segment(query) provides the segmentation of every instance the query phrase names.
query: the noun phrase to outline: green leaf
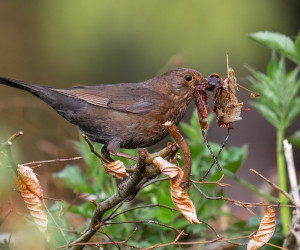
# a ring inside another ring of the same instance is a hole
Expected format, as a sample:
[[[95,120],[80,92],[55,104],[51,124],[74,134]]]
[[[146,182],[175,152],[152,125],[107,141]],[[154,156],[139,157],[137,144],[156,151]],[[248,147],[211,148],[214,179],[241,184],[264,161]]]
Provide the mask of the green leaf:
[[[62,180],[66,186],[68,188],[72,190],[76,190],[83,193],[89,193],[94,194],[94,191],[90,184],[87,180],[86,176],[81,170],[78,166],[71,166],[69,165],[66,167],[61,171],[57,173],[54,173],[53,176]]]
[[[286,127],[288,127],[295,119],[300,113],[300,99],[298,96],[295,100],[294,98],[293,104],[292,102],[291,108],[288,112],[286,119]]]
[[[238,172],[237,171],[241,166],[245,160],[248,154],[248,146],[246,145],[243,146],[239,148],[237,147],[231,147],[229,148],[227,158],[228,162],[224,167],[234,173]]]
[[[300,64],[300,56],[297,51],[294,43],[292,39],[285,35],[278,33],[266,31],[262,32],[260,32],[254,33],[249,35],[250,38],[264,45],[281,53],[293,61],[298,64]]]
[[[278,125],[280,122],[279,118],[278,118],[274,112],[264,105],[260,103],[256,102],[251,102],[251,105],[255,107],[274,127],[278,127]]]
[[[83,216],[85,218],[91,218],[93,214],[95,207],[91,202],[86,202],[80,205],[75,205],[71,206],[70,211],[70,212]]]
[[[288,140],[292,145],[296,147],[300,147],[300,130],[299,130],[295,132],[294,133]]]
[[[295,45],[297,53],[298,53],[298,57],[300,57],[300,31],[299,31],[295,41]]]
[[[269,63],[267,68],[267,72],[268,76],[270,76],[272,79],[273,81],[275,78],[276,72],[278,68],[278,61],[276,56],[276,52],[274,50],[272,53],[272,57]]]

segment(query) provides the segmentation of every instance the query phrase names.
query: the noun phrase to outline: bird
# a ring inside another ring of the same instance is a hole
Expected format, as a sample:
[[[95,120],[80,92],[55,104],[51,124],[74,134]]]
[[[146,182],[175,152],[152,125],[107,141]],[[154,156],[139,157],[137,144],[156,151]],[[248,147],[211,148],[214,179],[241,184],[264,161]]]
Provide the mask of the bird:
[[[195,88],[209,89],[211,86],[205,77],[199,72],[195,70],[186,68],[175,68],[148,80],[136,83],[124,83],[108,84],[88,85],[78,86],[66,89],[55,88],[38,85],[4,77],[0,77],[0,84],[24,90],[39,98],[50,106],[61,116],[76,126],[92,141],[103,144],[102,150],[102,154],[108,157],[111,155],[127,157],[117,150],[120,148],[133,149],[148,147],[154,145],[166,137],[169,133],[167,129],[163,124],[167,121],[171,121],[177,125],[183,117],[187,109],[188,105],[195,96]]]

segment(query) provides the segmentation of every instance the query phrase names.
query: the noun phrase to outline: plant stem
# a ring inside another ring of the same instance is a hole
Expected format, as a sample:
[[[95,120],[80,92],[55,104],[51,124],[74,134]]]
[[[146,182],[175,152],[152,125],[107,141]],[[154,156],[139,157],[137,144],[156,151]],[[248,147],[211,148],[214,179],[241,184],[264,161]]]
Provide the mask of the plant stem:
[[[283,142],[285,134],[285,132],[284,128],[277,128],[277,169],[278,173],[279,185],[281,189],[287,192],[287,177],[285,161],[283,147]],[[283,233],[286,237],[289,231],[289,227],[291,222],[291,218],[290,211],[288,207],[280,207],[281,217],[282,223]],[[289,201],[283,194],[279,193],[280,204],[285,205],[289,203]]]
[[[229,177],[236,181],[248,189],[254,192],[260,196],[266,199],[270,202],[278,203],[279,201],[278,199],[272,196],[267,194],[257,187],[253,185],[252,184],[233,173],[224,168],[223,171],[224,174]]]

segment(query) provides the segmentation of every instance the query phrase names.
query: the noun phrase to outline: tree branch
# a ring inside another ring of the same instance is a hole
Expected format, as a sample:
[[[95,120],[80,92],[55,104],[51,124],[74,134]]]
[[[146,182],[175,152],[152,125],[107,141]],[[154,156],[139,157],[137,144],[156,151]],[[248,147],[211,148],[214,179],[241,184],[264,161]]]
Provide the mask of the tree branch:
[[[138,159],[136,164],[132,168],[134,170],[132,175],[122,183],[119,186],[118,192],[104,201],[100,203],[95,203],[95,210],[90,223],[86,229],[80,237],[70,244],[72,250],[77,250],[82,249],[85,245],[84,243],[88,242],[94,234],[98,231],[99,227],[98,223],[102,223],[104,213],[116,206],[120,203],[129,198],[133,197],[139,192],[141,188],[147,181],[149,177],[145,177],[145,173],[151,166],[153,158],[160,156],[165,158],[166,157],[174,155],[178,151],[178,147],[173,144],[169,144],[167,147],[160,151],[153,154],[149,154],[145,149],[138,149]],[[160,173],[156,173],[152,178],[157,177],[155,176]]]

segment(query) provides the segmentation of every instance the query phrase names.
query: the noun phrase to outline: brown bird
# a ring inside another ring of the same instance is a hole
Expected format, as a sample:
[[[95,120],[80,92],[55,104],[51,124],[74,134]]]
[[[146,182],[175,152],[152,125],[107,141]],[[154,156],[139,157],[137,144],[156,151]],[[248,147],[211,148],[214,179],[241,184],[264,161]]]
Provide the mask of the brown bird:
[[[168,135],[168,130],[163,124],[167,121],[171,121],[178,124],[183,117],[189,103],[194,97],[195,86],[201,87],[205,90],[211,87],[207,80],[198,72],[192,69],[180,68],[176,68],[156,77],[143,82],[135,83],[125,83],[105,85],[81,86],[68,89],[60,89],[36,85],[17,80],[0,77],[0,84],[6,85],[24,90],[36,96],[48,104],[60,115],[73,124],[78,126],[84,134],[93,141],[103,144],[102,153],[108,155],[123,155],[118,152],[118,148],[124,148],[133,149],[151,146],[157,143]]]

